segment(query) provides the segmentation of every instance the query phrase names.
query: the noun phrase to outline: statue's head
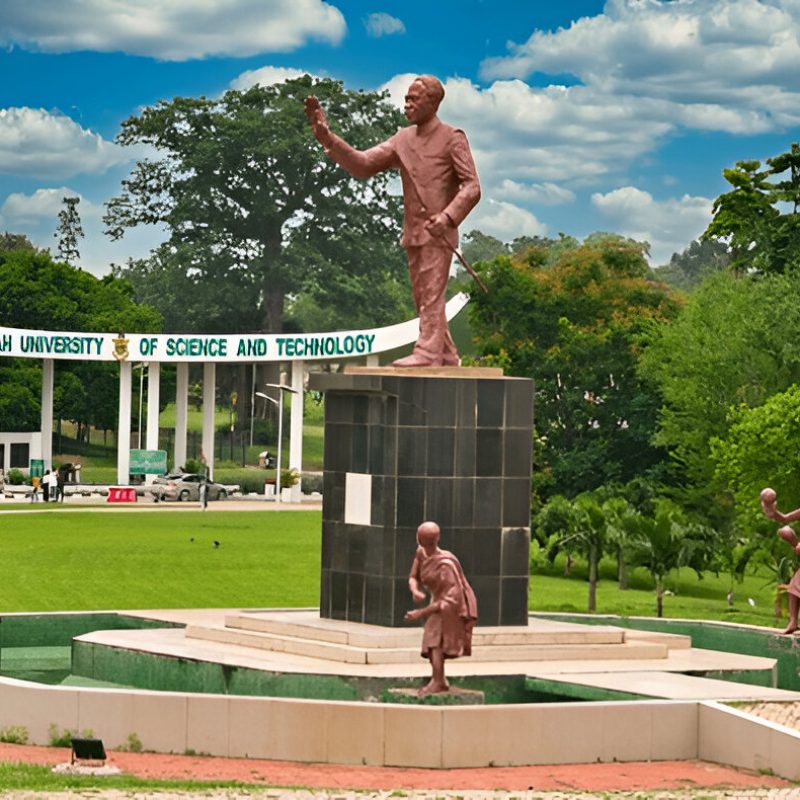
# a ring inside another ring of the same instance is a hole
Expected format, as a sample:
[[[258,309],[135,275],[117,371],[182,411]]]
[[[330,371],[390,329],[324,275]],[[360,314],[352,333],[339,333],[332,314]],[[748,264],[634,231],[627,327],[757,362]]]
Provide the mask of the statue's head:
[[[762,490],[760,494],[760,498],[762,502],[769,504],[776,503],[777,495],[774,489],[768,487]]]
[[[425,547],[437,547],[440,537],[440,528],[435,522],[427,521],[421,524],[417,530],[417,540],[420,546]]]
[[[436,113],[445,93],[444,87],[438,79],[430,75],[424,75],[415,79],[410,86],[405,97],[405,103],[404,108],[406,116],[411,124],[421,124],[432,118]]]

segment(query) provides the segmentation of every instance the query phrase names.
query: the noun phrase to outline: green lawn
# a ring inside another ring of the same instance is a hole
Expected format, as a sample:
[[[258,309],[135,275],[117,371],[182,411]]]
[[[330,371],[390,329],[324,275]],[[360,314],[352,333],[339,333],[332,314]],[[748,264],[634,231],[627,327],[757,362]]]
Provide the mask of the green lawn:
[[[178,792],[187,797],[203,797],[212,789],[224,789],[251,794],[256,798],[266,796],[268,788],[262,784],[252,785],[237,782],[216,780],[208,781],[170,781],[138,778],[130,775],[74,775],[56,774],[47,766],[19,763],[1,763],[0,768],[0,784],[4,791],[73,792],[81,791],[82,796],[90,796],[100,790],[117,790],[122,797],[134,792]]]
[[[86,512],[52,508],[41,514],[26,505],[27,514],[0,514],[0,612],[29,611],[215,607],[317,607],[319,600],[321,513],[312,511],[282,512],[246,512],[231,510],[203,514],[199,511]],[[674,594],[665,598],[666,617],[720,620],[776,627],[786,624],[773,617],[774,589],[764,576],[748,576],[742,584],[735,584],[735,605],[729,610],[726,599],[729,583],[725,576],[706,575],[701,581],[687,569],[670,576],[667,586]],[[561,558],[554,565],[538,567],[531,580],[529,606],[534,611],[586,612],[588,588],[585,565],[578,561],[564,578]],[[602,562],[596,613],[626,616],[655,616],[655,598],[651,579],[643,570],[634,570],[628,591],[618,590],[612,561]]]
[[[715,620],[782,628],[786,623],[774,617],[775,585],[770,583],[766,575],[747,575],[742,583],[734,583],[734,604],[729,608],[726,598],[731,583],[727,576],[706,573],[701,580],[688,568],[670,574],[666,582],[667,589],[672,593],[664,598],[664,617]],[[554,565],[538,567],[531,578],[529,594],[529,609],[536,611],[551,611],[577,613],[586,613],[588,604],[587,566],[579,560],[575,562],[568,577],[563,576],[564,556],[560,556]],[[601,562],[597,596],[597,614],[611,614],[623,616],[656,616],[656,602],[653,581],[644,569],[634,569],[629,576],[629,589],[621,591],[615,578],[616,564],[610,558]]]
[[[82,463],[82,480],[87,483],[116,483],[116,470],[117,454],[114,433],[108,433],[105,437],[101,431],[91,430],[91,445],[83,443],[77,445],[74,439],[74,424],[64,421],[62,425],[62,437],[55,436],[54,464]],[[308,397],[305,404],[303,435],[303,470],[314,472],[322,470],[323,453],[324,405]],[[276,439],[266,444],[255,436],[255,445],[246,447],[245,460],[248,465],[257,465],[259,453],[268,449],[275,457],[277,453]],[[202,430],[202,412],[190,407],[187,419],[187,429],[190,434],[199,434]],[[162,429],[175,428],[175,405],[170,403],[159,415],[159,424]],[[215,415],[216,430],[227,429],[229,422],[229,410],[217,407]],[[288,468],[289,452],[288,418],[285,418],[284,441],[281,454],[284,468]],[[223,454],[217,460],[217,467],[241,468],[238,461],[230,462],[224,461],[227,455]],[[234,458],[240,458],[240,451],[235,447]],[[168,459],[171,468],[172,452],[168,452]]]
[[[79,512],[0,514],[0,612],[151,608],[317,606],[319,602],[321,516],[320,512],[225,512]]]

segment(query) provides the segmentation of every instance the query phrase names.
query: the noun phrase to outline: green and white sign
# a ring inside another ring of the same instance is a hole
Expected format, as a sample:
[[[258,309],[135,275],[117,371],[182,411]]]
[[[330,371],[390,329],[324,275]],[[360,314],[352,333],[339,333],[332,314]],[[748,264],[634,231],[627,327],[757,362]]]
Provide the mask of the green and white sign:
[[[30,477],[43,477],[44,473],[44,459],[31,459],[29,473]]]
[[[167,473],[167,452],[164,450],[131,449],[130,454],[130,463],[129,472],[132,474],[151,474],[162,475]]]
[[[392,350],[415,341],[419,333],[419,320],[415,318],[393,325],[373,329],[319,333],[277,334],[166,334],[58,332],[0,327],[0,356],[95,361],[123,361],[173,363],[180,362],[282,362],[299,360],[320,361],[362,357]],[[445,312],[450,321],[468,302],[468,295],[461,293],[448,300]]]

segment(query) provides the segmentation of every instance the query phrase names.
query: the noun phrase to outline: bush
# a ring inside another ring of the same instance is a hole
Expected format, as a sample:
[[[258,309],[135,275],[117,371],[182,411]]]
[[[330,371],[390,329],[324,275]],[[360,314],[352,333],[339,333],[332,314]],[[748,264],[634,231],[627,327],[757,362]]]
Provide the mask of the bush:
[[[323,475],[320,473],[302,473],[302,488],[304,493],[308,494],[316,492],[321,494],[323,489]]]
[[[15,744],[27,744],[28,740],[28,729],[24,726],[11,726],[0,729],[0,742]]]
[[[205,470],[205,465],[198,459],[191,458],[186,460],[182,468],[184,472],[192,474],[200,474]]]
[[[6,482],[12,485],[21,485],[24,483],[25,477],[23,473],[17,468],[9,470],[6,477]]]
[[[51,747],[71,747],[72,744],[71,739],[79,736],[77,730],[66,728],[60,731],[57,725],[51,724],[48,729]],[[92,738],[94,734],[91,729],[85,729],[80,735],[83,738]]]
[[[143,751],[143,745],[136,732],[133,732],[128,735],[126,743],[118,746],[118,750],[125,752],[139,753]]]

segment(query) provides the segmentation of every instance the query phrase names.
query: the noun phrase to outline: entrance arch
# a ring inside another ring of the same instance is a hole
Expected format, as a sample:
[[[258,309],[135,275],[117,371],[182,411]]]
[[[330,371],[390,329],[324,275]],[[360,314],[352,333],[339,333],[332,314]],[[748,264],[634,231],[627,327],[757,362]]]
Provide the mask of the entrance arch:
[[[191,363],[203,363],[203,420],[202,451],[211,454],[209,466],[213,477],[216,363],[290,363],[292,396],[289,459],[289,468],[301,471],[302,453],[303,391],[305,374],[308,364],[360,359],[376,365],[379,354],[416,342],[419,330],[419,318],[375,329],[319,333],[245,334],[147,334],[58,332],[0,327],[0,357],[37,358],[43,361],[41,416],[41,453],[31,452],[31,458],[42,458],[46,469],[52,469],[54,361],[58,360],[115,361],[119,362],[119,398],[117,452],[117,481],[120,486],[129,484],[130,446],[124,446],[124,431],[130,431],[133,363],[148,365],[148,399],[145,450],[158,449],[158,408],[160,397],[160,365],[166,363],[177,364],[176,400],[175,465],[186,462],[188,390],[188,368]],[[460,292],[446,304],[446,315],[449,322],[466,306],[469,297]],[[299,483],[293,489],[293,500],[299,500],[300,488]]]

